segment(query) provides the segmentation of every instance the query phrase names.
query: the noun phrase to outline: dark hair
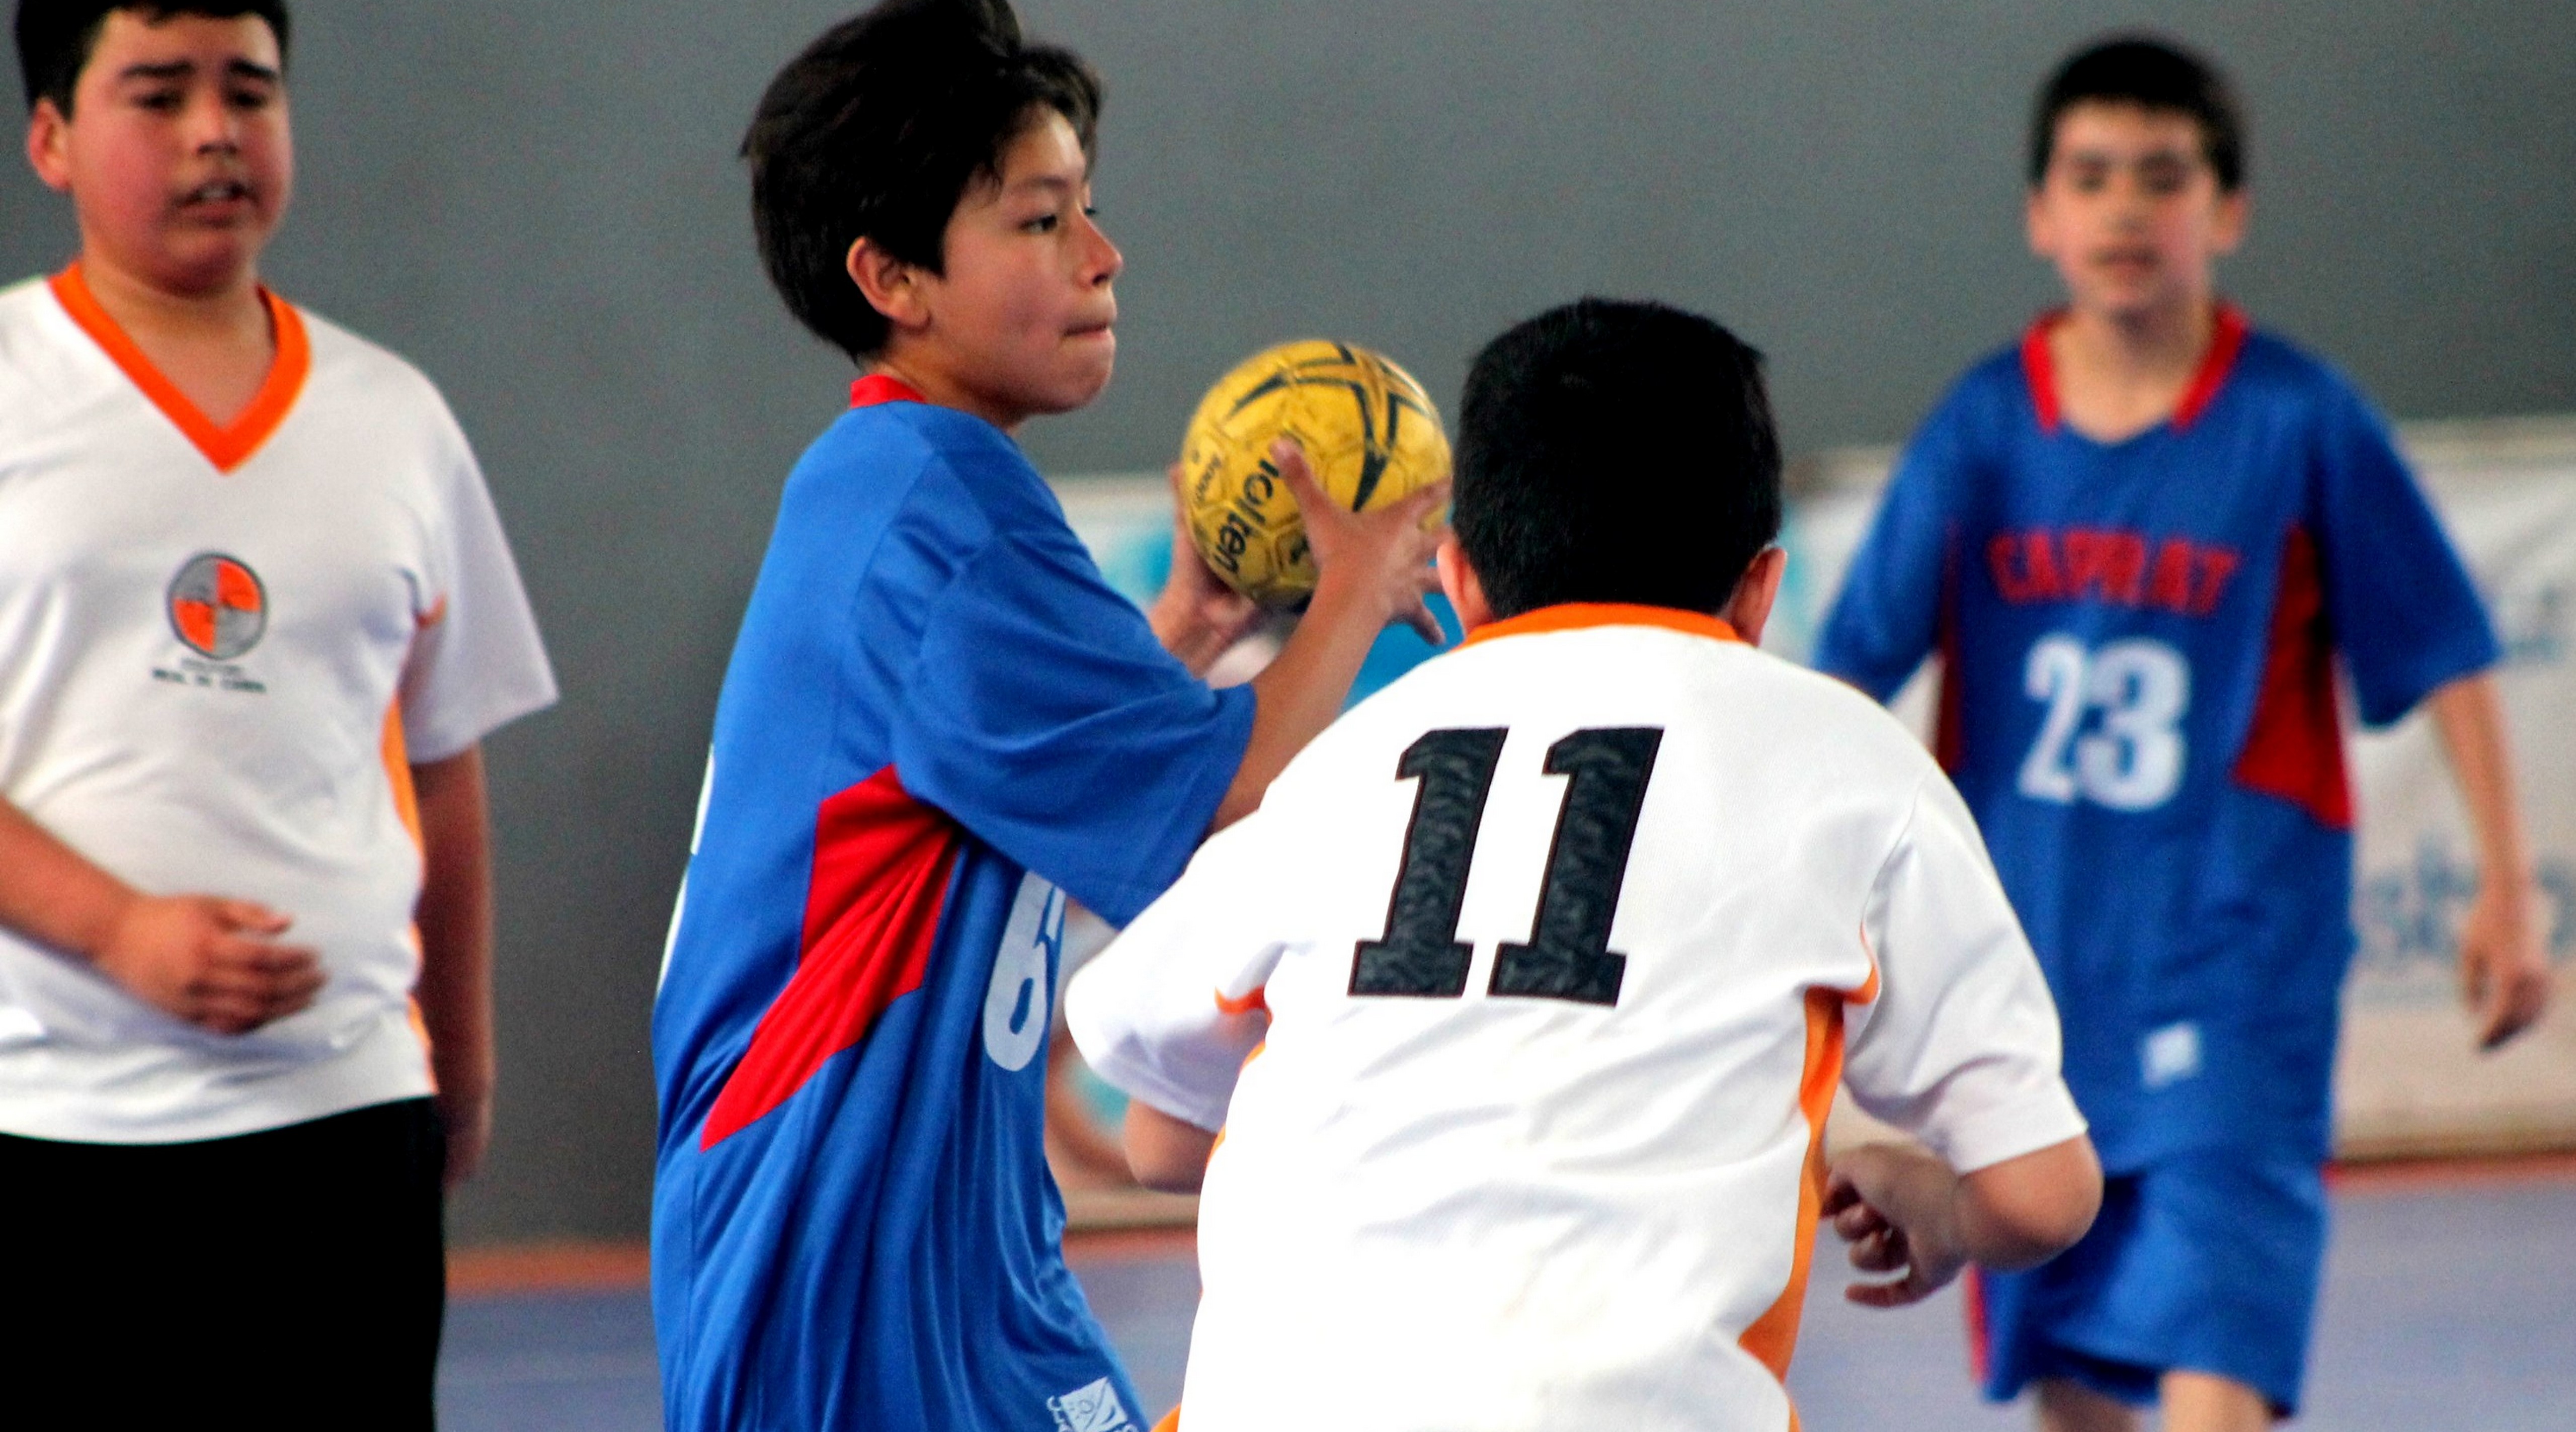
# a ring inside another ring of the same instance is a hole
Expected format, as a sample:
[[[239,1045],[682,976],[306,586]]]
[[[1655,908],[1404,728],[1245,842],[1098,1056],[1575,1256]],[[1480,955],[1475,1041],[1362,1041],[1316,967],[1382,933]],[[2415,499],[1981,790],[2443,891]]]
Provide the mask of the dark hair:
[[[1086,155],[1093,153],[1102,87],[1090,67],[1066,49],[1026,45],[1007,0],[888,0],[832,28],[783,68],[766,89],[740,151],[750,164],[756,239],[765,268],[790,311],[810,329],[859,360],[882,350],[890,329],[848,276],[845,256],[863,235],[902,262],[940,273],[946,227],[971,182],[996,176],[1002,152],[1043,108],[1060,113],[1072,126]]]
[[[2183,114],[2195,122],[2201,134],[2203,153],[2223,191],[2236,192],[2244,178],[2244,125],[2241,103],[2232,85],[2212,63],[2181,45],[2150,36],[2122,36],[2094,43],[2065,59],[2043,86],[2033,110],[2029,142],[2029,181],[2034,189],[2042,184],[2052,158],[2056,125],[2067,110],[2085,103],[2133,104],[2154,111]]]
[[[120,3],[116,0],[19,0],[14,27],[26,107],[32,112],[40,100],[51,100],[62,114],[70,116],[78,77],[89,61],[108,16],[118,10],[130,10],[157,22],[181,15],[228,19],[249,15],[265,20],[275,37],[282,62],[288,50],[290,26],[285,0],[172,0],[168,3]]]
[[[1752,559],[1777,537],[1782,518],[1780,450],[1756,352],[1712,320],[1662,304],[1587,298],[1525,320],[1489,343],[1475,359],[1464,392],[1453,498],[1452,525],[1497,617],[1566,602],[1616,602],[1713,612],[1725,605]]]

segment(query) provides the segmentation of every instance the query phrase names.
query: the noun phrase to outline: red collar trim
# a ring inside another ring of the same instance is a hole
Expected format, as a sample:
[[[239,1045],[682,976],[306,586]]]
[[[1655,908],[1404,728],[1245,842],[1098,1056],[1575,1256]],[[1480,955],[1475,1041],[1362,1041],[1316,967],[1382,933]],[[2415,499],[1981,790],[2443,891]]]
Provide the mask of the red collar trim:
[[[296,310],[263,286],[258,292],[269,313],[276,350],[264,382],[246,407],[226,426],[218,426],[163,373],[96,300],[77,261],[49,279],[50,290],[67,315],[220,473],[230,473],[250,458],[282,424],[294,406],[310,370],[310,340]]]
[[[2066,315],[2067,310],[2061,308],[2046,312],[2033,321],[2023,336],[2020,353],[2022,367],[2033,401],[2039,426],[2044,434],[2054,437],[2061,424],[2061,411],[2052,357],[2046,336]]]
[[[1502,637],[1608,626],[1654,626],[1725,641],[1742,642],[1742,638],[1726,620],[1707,614],[1650,605],[1603,603],[1567,603],[1540,608],[1480,626],[1465,635],[1462,646]]]
[[[855,408],[868,407],[890,402],[928,403],[928,399],[916,389],[896,378],[882,373],[871,373],[854,381],[851,390],[851,406]]]
[[[2188,429],[2214,401],[2230,373],[2250,331],[2250,323],[2236,306],[2222,302],[2217,307],[2213,334],[2200,365],[2168,421],[2177,432]],[[2046,335],[2067,315],[2062,307],[2042,315],[2025,331],[2020,350],[2021,361],[2042,432],[2054,436],[2062,424],[2062,410],[2052,356]]]
[[[2241,312],[2231,305],[2221,303],[2217,308],[2212,339],[2199,369],[2172,416],[2171,423],[2177,431],[2187,429],[2213,402],[2237,359],[2248,335],[2250,326]]]

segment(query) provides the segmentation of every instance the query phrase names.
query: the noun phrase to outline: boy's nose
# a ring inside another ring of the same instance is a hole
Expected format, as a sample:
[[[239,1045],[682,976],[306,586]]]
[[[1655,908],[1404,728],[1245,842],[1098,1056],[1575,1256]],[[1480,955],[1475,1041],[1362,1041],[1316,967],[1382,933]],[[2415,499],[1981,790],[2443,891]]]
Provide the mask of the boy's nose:
[[[1094,284],[1104,284],[1114,279],[1124,269],[1123,253],[1087,215],[1082,220],[1090,242],[1085,274]]]
[[[200,153],[238,148],[240,128],[238,118],[219,93],[193,100],[188,107],[188,136],[193,148]]]

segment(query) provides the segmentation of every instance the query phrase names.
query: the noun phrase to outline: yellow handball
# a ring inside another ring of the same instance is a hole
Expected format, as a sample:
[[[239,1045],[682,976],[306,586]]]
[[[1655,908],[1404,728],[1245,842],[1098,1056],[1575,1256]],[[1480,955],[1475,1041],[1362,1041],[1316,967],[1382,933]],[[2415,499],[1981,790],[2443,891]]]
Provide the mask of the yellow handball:
[[[1184,516],[1197,552],[1228,586],[1268,607],[1292,607],[1310,595],[1318,578],[1299,510],[1271,458],[1271,446],[1281,436],[1296,441],[1322,490],[1355,512],[1380,508],[1450,476],[1450,448],[1436,411],[1419,382],[1388,358],[1369,350],[1329,340],[1303,340],[1272,347],[1243,362],[1208,390],[1187,428],[1181,459]]]

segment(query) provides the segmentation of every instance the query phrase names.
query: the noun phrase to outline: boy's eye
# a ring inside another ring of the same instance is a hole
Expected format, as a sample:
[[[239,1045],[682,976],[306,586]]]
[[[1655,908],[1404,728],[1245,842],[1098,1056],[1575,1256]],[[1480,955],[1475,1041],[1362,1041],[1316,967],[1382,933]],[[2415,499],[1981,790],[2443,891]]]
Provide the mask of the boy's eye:
[[[1035,234],[1051,233],[1060,223],[1060,217],[1052,212],[1025,221],[1021,226],[1023,230]]]
[[[137,96],[135,101],[139,107],[158,112],[174,111],[183,106],[183,95],[176,89],[146,91]]]
[[[1095,219],[1099,216],[1100,210],[1096,205],[1085,203],[1081,211],[1086,218]]]

